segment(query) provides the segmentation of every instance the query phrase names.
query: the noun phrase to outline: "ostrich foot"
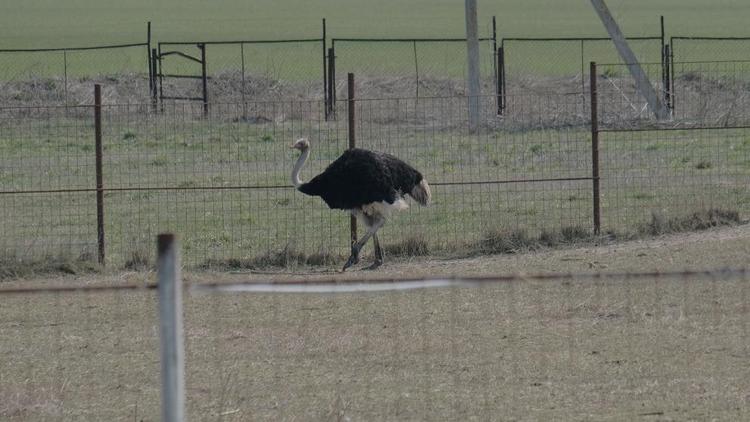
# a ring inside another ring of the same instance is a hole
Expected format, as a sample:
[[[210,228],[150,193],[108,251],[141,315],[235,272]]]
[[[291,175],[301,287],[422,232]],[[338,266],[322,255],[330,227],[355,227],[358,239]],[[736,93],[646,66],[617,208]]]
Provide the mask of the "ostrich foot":
[[[359,261],[359,250],[353,246],[352,249],[352,253],[342,269],[342,272],[346,271],[346,269],[347,269],[353,265],[357,264]]]
[[[374,270],[382,266],[383,262],[382,260],[376,260],[374,263],[366,268],[368,270]]]

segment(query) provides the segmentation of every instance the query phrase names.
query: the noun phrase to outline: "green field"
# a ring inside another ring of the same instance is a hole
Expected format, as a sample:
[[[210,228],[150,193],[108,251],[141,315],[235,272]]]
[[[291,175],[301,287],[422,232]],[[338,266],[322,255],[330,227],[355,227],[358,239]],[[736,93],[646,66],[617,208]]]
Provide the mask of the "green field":
[[[171,230],[182,234],[187,264],[200,266],[208,260],[227,262],[238,260],[251,264],[255,258],[281,251],[338,256],[347,252],[348,214],[327,209],[320,199],[304,196],[289,188],[289,175],[296,156],[287,146],[298,136],[309,136],[314,144],[313,157],[302,175],[305,180],[318,173],[347,147],[345,121],[322,121],[319,103],[269,103],[247,112],[269,121],[255,124],[234,121],[242,109],[234,104],[215,107],[212,120],[193,119],[200,107],[177,107],[156,115],[139,114],[136,107],[106,107],[104,113],[104,158],[105,222],[108,263],[119,267],[146,255],[156,233]],[[546,98],[515,106],[520,110],[533,109],[540,115],[521,115],[527,126],[506,117],[505,125],[470,136],[461,122],[462,100],[451,98],[414,101],[379,100],[359,102],[358,146],[394,153],[422,171],[433,186],[434,202],[428,209],[416,206],[398,215],[382,230],[387,246],[418,239],[433,253],[449,255],[482,248],[482,238],[497,232],[510,236],[519,231],[532,237],[574,228],[590,234],[592,227],[591,144],[588,127],[550,127],[551,121],[534,126],[533,121],[556,115]],[[606,133],[601,136],[602,207],[603,231],[629,236],[639,233],[655,213],[662,218],[681,217],[716,207],[740,212],[740,219],[746,218],[750,199],[746,181],[750,178],[750,136],[743,128],[691,131]],[[18,191],[93,188],[95,179],[91,120],[70,119],[62,108],[36,119],[10,120],[0,127],[1,177],[3,189]],[[68,254],[68,258],[92,259],[96,254],[96,206],[93,192],[14,194],[0,204],[4,257],[26,262]]]
[[[116,4],[83,0],[62,5],[46,0],[23,2],[0,16],[0,49],[71,47],[146,42],[146,21],[153,23],[152,47],[158,42],[302,39],[322,38],[322,17],[327,18],[327,39],[338,38],[460,38],[464,35],[463,3],[453,1],[377,2],[355,1],[281,1],[243,2],[232,0],[214,4],[195,0],[150,2],[140,0]],[[129,94],[112,98],[114,102],[146,101],[147,51],[142,47],[121,50],[0,54],[0,81],[11,81],[0,100],[7,103],[50,103],[50,97],[65,97],[55,103],[82,103],[81,96],[68,94],[92,79],[119,86]],[[348,71],[367,79],[419,80],[424,86],[419,96],[447,95],[446,90],[428,86],[459,81],[465,80],[465,47],[462,43],[424,44],[338,44],[336,69],[340,82]],[[283,95],[317,99],[322,93],[323,68],[322,44],[249,45],[211,45],[207,50],[208,74],[236,91],[241,73],[251,79],[282,81],[294,85]],[[609,1],[609,5],[627,36],[660,36],[659,15],[666,17],[666,36],[749,36],[744,24],[750,14],[750,5],[737,1],[705,2],[697,1]],[[556,2],[559,7],[550,7],[548,0],[512,1],[479,3],[480,37],[492,37],[491,16],[497,16],[497,39],[512,37],[601,37],[607,35],[587,0]],[[588,61],[620,62],[616,52],[608,42],[591,43],[564,43],[510,44],[506,50],[506,70],[509,85],[517,85],[523,76],[568,77],[582,74]],[[746,42],[724,44],[689,42],[675,48],[675,61],[718,60],[738,60],[746,58]],[[163,73],[200,75],[200,65],[172,55],[162,61]],[[633,42],[633,48],[642,62],[660,62],[660,42],[656,40]],[[495,64],[492,43],[484,42],[481,48],[481,73],[492,83]],[[61,94],[39,94],[40,86],[33,86],[33,95],[27,85],[40,78],[60,88]],[[164,95],[196,96],[197,88],[182,88],[179,94],[169,87]],[[200,54],[194,45],[178,49],[196,57]],[[418,94],[408,87],[396,92],[401,96]]]
[[[6,9],[0,18],[0,48],[29,48],[138,42],[145,40],[145,23],[150,20],[154,26],[154,36],[156,41],[303,38],[319,37],[321,32],[321,18],[327,18],[329,37],[461,37],[464,33],[463,2],[444,0],[385,1],[347,0],[264,0],[260,1],[228,0],[213,2],[197,0],[165,0],[154,2],[145,0],[111,1],[82,0],[62,2],[51,0],[28,0]],[[699,0],[611,0],[607,3],[626,34],[633,35],[659,35],[659,15],[666,17],[668,35],[712,35],[735,36],[750,35],[746,23],[750,13],[750,3],[740,0],[724,0],[708,2]],[[481,33],[489,36],[491,16],[496,15],[499,35],[506,37],[575,36],[603,36],[605,32],[587,0],[516,0],[486,1],[480,0],[478,4]]]

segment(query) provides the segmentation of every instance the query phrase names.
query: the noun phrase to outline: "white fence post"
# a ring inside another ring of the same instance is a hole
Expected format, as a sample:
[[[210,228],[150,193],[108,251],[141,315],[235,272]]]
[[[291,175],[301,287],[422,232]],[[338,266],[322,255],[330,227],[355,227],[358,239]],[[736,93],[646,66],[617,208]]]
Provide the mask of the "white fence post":
[[[184,356],[182,306],[182,283],[180,273],[180,265],[179,252],[174,234],[160,234],[157,239],[158,257],[157,267],[158,281],[161,345],[162,406],[162,422],[184,422],[184,415],[185,390],[184,383]]]

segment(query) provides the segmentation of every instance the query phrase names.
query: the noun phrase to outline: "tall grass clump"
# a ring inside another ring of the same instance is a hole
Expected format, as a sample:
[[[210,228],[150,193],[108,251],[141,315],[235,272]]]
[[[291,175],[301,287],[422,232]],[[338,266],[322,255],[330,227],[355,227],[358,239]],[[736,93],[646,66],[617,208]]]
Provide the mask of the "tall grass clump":
[[[698,211],[688,215],[668,217],[657,211],[652,211],[650,221],[639,228],[640,234],[656,236],[665,234],[705,230],[713,227],[738,225],[742,223],[739,213],[734,210],[711,208],[706,210]]]

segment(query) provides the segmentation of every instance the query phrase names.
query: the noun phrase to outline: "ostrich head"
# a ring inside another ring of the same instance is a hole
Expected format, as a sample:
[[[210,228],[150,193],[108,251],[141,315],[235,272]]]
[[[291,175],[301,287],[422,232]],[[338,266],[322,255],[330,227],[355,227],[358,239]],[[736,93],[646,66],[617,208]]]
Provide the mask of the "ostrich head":
[[[310,148],[310,142],[305,138],[299,138],[292,146],[291,144],[291,148],[297,149],[304,152]]]

